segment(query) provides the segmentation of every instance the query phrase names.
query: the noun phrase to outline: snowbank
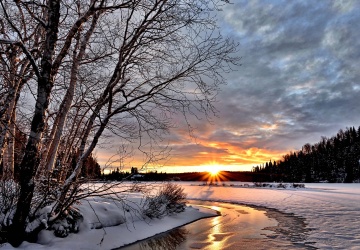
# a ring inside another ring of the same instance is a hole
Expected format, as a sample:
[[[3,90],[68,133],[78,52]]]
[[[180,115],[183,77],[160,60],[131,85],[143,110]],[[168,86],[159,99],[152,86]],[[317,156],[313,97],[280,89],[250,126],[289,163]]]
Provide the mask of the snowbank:
[[[44,230],[40,232],[37,244],[25,242],[20,245],[19,249],[112,249],[138,241],[189,223],[202,218],[215,216],[217,212],[204,208],[187,206],[184,212],[174,214],[158,219],[150,219],[143,216],[139,211],[144,201],[144,197],[139,193],[126,193],[126,202],[118,201],[104,197],[88,198],[81,201],[77,207],[83,216],[83,220],[79,224],[79,232],[75,234],[71,233],[65,238],[59,238],[54,236],[54,231]],[[4,244],[1,249],[14,249],[10,244]],[[65,225],[60,223],[58,227],[64,227]]]

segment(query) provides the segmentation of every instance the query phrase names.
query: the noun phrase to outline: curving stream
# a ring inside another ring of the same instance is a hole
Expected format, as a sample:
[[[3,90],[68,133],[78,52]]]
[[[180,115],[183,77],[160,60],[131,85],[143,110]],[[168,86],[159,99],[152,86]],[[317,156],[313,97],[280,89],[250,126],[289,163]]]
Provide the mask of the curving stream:
[[[299,249],[316,249],[310,246],[311,242],[306,242],[307,235],[309,232],[303,219],[289,214],[282,213],[276,210],[221,202],[195,201],[188,201],[192,205],[203,206],[208,207],[217,211],[221,214],[220,216],[204,219],[192,223],[135,243],[118,249],[125,250],[173,250],[177,249],[181,250],[196,249],[212,250],[227,249]]]

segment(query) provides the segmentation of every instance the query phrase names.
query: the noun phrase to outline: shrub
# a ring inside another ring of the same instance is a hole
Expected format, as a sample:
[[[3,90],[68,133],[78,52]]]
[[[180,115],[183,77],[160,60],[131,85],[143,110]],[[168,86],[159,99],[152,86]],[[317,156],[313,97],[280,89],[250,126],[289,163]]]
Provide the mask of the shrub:
[[[63,218],[58,218],[55,223],[51,226],[50,230],[54,230],[54,235],[62,238],[67,237],[69,233],[77,233],[79,230],[79,223],[83,220],[83,216],[81,215],[79,211],[71,207],[66,211],[68,212],[61,217]]]
[[[305,184],[297,184],[293,183],[293,187],[296,188],[305,188]]]
[[[181,212],[185,210],[185,203],[186,195],[184,192],[183,188],[179,185],[172,183],[167,183],[161,187],[156,195],[151,197],[147,197],[143,209],[143,214],[150,218],[160,218],[168,214],[177,213]]]
[[[254,185],[256,187],[262,187],[263,185],[263,183],[259,182],[255,182]]]
[[[13,180],[0,180],[0,244],[6,242],[8,237],[7,231],[9,226],[11,225],[15,210],[16,209],[17,199],[19,195],[19,185]]]

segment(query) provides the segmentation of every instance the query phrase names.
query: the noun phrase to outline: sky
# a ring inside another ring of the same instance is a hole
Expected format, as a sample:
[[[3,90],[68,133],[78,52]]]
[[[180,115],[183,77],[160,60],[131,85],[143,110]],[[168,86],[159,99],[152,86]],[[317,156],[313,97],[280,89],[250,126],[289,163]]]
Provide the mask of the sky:
[[[270,160],[277,160],[290,151],[300,150],[305,143],[317,143],[322,136],[329,137],[333,136],[341,129],[360,126],[360,1],[354,0],[290,0],[279,1],[271,0],[251,0],[247,1],[233,0],[232,3],[224,6],[218,17],[219,25],[224,35],[229,36],[239,43],[238,55],[242,57],[241,64],[234,72],[225,75],[228,84],[222,87],[215,104],[218,111],[217,116],[212,118],[210,123],[203,120],[193,121],[194,136],[190,136],[186,128],[179,126],[173,130],[168,138],[171,155],[161,168],[155,169],[160,172],[181,172],[206,171],[215,169],[237,171],[248,171],[254,166]],[[99,149],[97,155],[98,159],[102,166],[110,152]],[[141,167],[141,157],[136,156],[128,164]]]

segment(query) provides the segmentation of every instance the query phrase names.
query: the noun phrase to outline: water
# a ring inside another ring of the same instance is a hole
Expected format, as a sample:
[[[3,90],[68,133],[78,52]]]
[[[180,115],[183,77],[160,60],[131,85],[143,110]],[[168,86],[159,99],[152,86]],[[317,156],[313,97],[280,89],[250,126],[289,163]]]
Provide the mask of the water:
[[[125,250],[178,250],[199,249],[210,250],[253,249],[315,249],[306,242],[306,237],[309,232],[303,219],[292,215],[281,213],[275,210],[226,203],[197,201],[191,201],[190,204],[199,205],[211,208],[222,214],[216,217],[203,219],[136,243],[119,249]]]

